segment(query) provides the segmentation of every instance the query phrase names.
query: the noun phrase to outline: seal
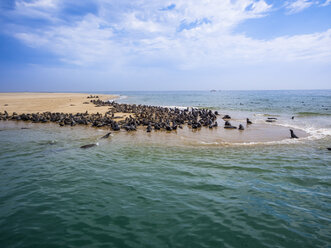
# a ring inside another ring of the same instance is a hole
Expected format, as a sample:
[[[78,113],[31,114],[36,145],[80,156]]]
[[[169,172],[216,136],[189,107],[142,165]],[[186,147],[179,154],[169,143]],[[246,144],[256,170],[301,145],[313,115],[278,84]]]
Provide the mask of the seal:
[[[294,132],[291,128],[290,130],[291,138],[298,138],[294,133]]]
[[[244,128],[242,124],[240,124],[238,129],[240,130],[244,130]]]
[[[101,138],[101,139],[105,139],[109,138],[109,137],[111,133],[110,131],[109,133],[108,133],[102,137]]]
[[[232,124],[228,121],[226,121],[224,127],[224,128],[229,129],[237,129],[237,127],[230,125]]]
[[[250,118],[246,118],[246,123],[248,124],[252,124],[252,122],[248,119]]]
[[[86,144],[88,145],[84,145],[79,148],[83,149],[91,148],[98,145],[95,144]]]
[[[169,125],[166,125],[166,129],[167,131],[171,131],[172,129],[173,128]]]
[[[225,129],[237,129],[237,127],[233,126],[224,126]]]

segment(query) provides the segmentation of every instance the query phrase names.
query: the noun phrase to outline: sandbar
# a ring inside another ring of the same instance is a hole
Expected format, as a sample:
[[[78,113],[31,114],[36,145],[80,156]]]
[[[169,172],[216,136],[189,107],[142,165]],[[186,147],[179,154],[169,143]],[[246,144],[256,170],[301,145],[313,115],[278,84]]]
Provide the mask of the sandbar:
[[[211,129],[204,127],[195,130],[189,127],[185,124],[182,129],[170,132],[164,131],[154,131],[146,134],[146,127],[140,126],[137,132],[127,132],[122,129],[118,132],[113,133],[128,133],[120,136],[128,138],[132,141],[143,140],[152,143],[156,142],[167,143],[173,143],[172,141],[188,144],[219,144],[234,143],[267,142],[287,140],[290,139],[289,128],[280,126],[276,123],[272,123],[268,124],[261,120],[253,119],[253,125],[245,125],[245,115],[242,119],[232,119],[231,123],[235,125],[244,124],[245,131],[223,129],[224,122],[220,117],[216,118],[219,123],[219,127]],[[103,101],[114,100],[118,97],[116,95],[98,94],[92,94],[94,96],[98,96],[98,98],[90,98],[91,94],[84,93],[0,93],[0,112],[6,111],[11,115],[14,111],[18,114],[29,113],[41,113],[45,112],[74,114],[79,113],[85,113],[87,110],[89,114],[104,114],[110,110],[110,106],[99,106],[89,101],[99,99]],[[120,121],[131,115],[134,117],[134,113],[128,113],[116,112],[114,116],[116,121]],[[299,137],[304,138],[309,135],[301,130],[294,130]],[[0,123],[0,127],[5,128],[9,126]]]
[[[86,98],[91,95],[97,96],[103,101],[115,99],[118,97],[115,95],[100,94],[70,93],[35,93],[25,92],[23,93],[0,93],[0,112],[6,111],[11,114],[15,112],[18,114],[26,113],[49,112],[55,112],[76,114],[77,113],[83,113],[87,111],[91,114],[94,114],[98,112],[103,114],[109,110],[109,108],[105,106],[97,107],[89,101],[92,99]]]

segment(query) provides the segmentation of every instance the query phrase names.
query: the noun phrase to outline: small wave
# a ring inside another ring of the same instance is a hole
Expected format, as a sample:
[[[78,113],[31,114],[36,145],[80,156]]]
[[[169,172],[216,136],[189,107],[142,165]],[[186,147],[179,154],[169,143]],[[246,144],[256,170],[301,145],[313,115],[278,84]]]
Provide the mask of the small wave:
[[[275,123],[275,125],[277,125],[290,128],[295,129],[301,130],[307,133],[308,133],[309,136],[305,138],[300,139],[303,140],[315,140],[322,139],[328,136],[331,136],[331,129],[329,128],[317,128],[312,126],[306,127],[299,126],[294,124],[282,123]]]
[[[254,114],[254,116],[258,116],[269,117],[278,117],[281,115],[273,114]]]
[[[331,114],[327,113],[311,112],[299,112],[295,114],[299,116],[299,117],[308,116],[331,116]]]
[[[301,143],[303,142],[305,138],[301,138],[303,139],[286,139],[278,141],[269,141],[251,142],[209,142],[199,141],[198,143],[199,145],[212,146],[229,146],[227,147],[236,146],[249,146],[268,145],[273,145],[296,144]]]
[[[163,106],[161,107],[172,109],[177,109],[184,110],[188,108],[189,107],[181,106]]]
[[[113,95],[116,97],[113,99],[108,100],[109,102],[121,100],[128,98],[128,96],[124,95]]]
[[[246,142],[212,142],[198,141],[199,146],[200,145],[209,146],[248,146],[269,145],[277,145],[296,144],[305,143],[303,142],[309,141],[323,139],[329,136],[331,136],[331,129],[327,128],[305,127],[300,126],[292,124],[282,123],[273,123],[270,125],[276,125],[285,127],[295,129],[301,130],[307,133],[308,135],[309,136],[297,139],[289,139],[291,138],[275,141],[268,141]]]
[[[35,143],[42,145],[54,145],[58,142],[55,140],[48,140],[46,141],[39,141],[38,143],[38,141]]]
[[[200,144],[207,145],[218,145],[221,143],[217,142],[207,142],[201,141]]]
[[[193,108],[201,109],[216,110],[220,109],[218,107],[206,106],[198,106]]]

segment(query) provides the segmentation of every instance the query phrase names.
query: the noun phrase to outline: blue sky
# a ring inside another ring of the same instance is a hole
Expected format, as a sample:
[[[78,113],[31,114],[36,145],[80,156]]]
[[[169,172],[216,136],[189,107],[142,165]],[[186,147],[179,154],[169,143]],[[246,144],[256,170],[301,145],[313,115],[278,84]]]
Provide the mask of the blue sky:
[[[207,90],[212,89],[235,90],[276,89],[331,89],[331,0],[291,0],[287,1],[257,0],[180,0],[176,1],[160,0],[83,0],[0,0],[0,91],[97,91],[140,90]]]

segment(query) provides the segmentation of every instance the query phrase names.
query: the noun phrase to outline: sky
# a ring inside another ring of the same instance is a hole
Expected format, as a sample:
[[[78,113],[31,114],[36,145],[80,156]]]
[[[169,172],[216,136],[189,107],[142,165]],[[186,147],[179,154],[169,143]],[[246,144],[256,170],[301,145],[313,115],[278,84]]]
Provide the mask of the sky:
[[[174,1],[160,0],[0,0],[0,91],[94,91],[161,90],[260,90],[295,89],[331,89],[331,0],[180,0]]]

